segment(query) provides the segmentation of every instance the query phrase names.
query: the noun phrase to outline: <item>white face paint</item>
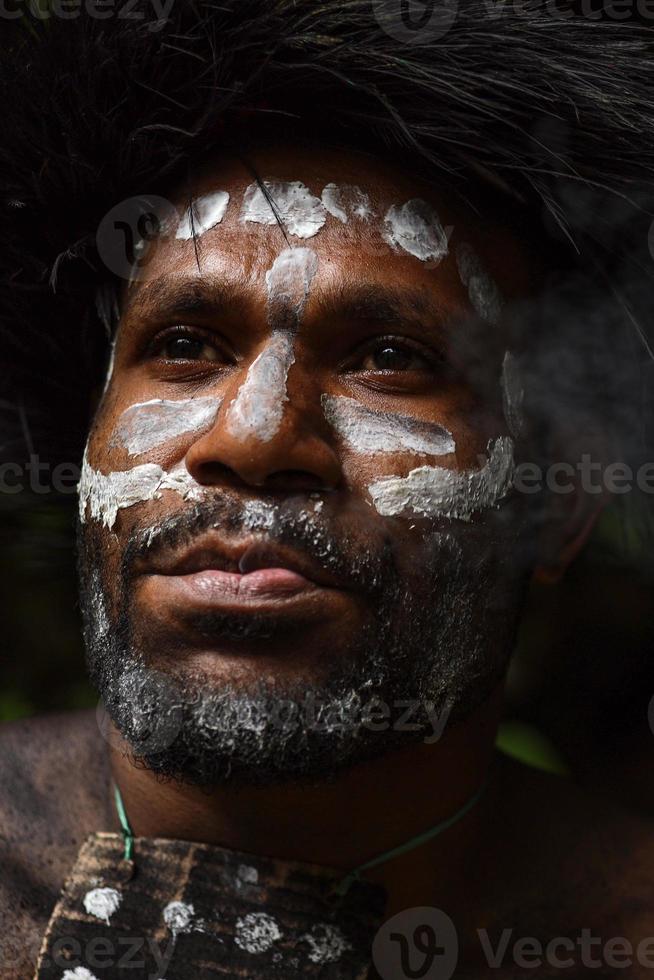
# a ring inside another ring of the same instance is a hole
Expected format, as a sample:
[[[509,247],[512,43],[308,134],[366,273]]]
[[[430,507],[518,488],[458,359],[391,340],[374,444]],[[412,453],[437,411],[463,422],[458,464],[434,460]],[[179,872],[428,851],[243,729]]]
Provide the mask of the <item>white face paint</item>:
[[[191,206],[185,213],[179,223],[175,237],[179,240],[190,240],[194,235],[199,236],[217,225],[223,220],[230,198],[229,192],[219,190],[193,200]]]
[[[92,518],[99,521],[110,530],[113,526],[119,510],[127,508],[141,502],[161,498],[163,490],[171,490],[181,495],[184,499],[201,500],[204,495],[204,488],[195,481],[182,463],[168,473],[155,463],[143,464],[125,471],[116,471],[105,475],[90,466],[85,452],[82,468],[81,478],[78,486],[79,500],[79,515],[82,523],[86,522],[87,510]]]
[[[130,455],[139,455],[184,434],[210,428],[214,422],[222,401],[220,397],[212,396],[177,401],[158,399],[132,405],[122,415],[110,444],[124,446]]]
[[[301,941],[307,942],[310,948],[308,958],[314,963],[321,965],[338,961],[347,950],[351,948],[341,931],[338,927],[328,923],[318,923],[312,927],[311,932],[302,936]]]
[[[286,182],[272,180],[262,182],[271,197],[288,234],[305,239],[312,237],[324,226],[326,219],[325,210],[320,199],[312,194],[304,184],[298,181]],[[252,184],[247,189],[244,195],[241,217],[242,222],[254,222],[269,225],[277,224],[277,218],[271,205],[258,184]]]
[[[251,913],[237,920],[236,925],[235,943],[242,949],[251,954],[260,954],[268,951],[278,940],[282,938],[282,934],[276,921],[266,913]]]
[[[413,199],[402,205],[393,205],[386,213],[383,234],[384,240],[397,250],[403,250],[423,261],[439,260],[448,255],[448,242],[447,235],[436,212],[430,204],[420,199]]]
[[[322,203],[327,212],[343,223],[347,223],[351,216],[365,221],[369,220],[373,213],[368,195],[355,185],[338,185],[331,183],[324,187],[321,196]]]
[[[512,484],[514,467],[512,438],[501,435],[493,444],[488,461],[480,470],[462,472],[446,468],[425,466],[414,469],[405,477],[384,477],[368,487],[375,507],[382,516],[409,516],[418,515],[431,518],[441,517],[454,518],[468,521],[474,513],[497,505],[507,494]]]
[[[466,286],[471,304],[478,315],[486,321],[492,324],[498,323],[502,312],[503,300],[497,286],[485,269],[480,259],[470,245],[463,243],[456,247],[456,256],[457,266],[462,283]]]
[[[516,358],[511,352],[507,351],[503,360],[501,384],[502,388],[504,413],[510,433],[517,439],[521,436],[524,423],[523,409],[524,397],[524,391],[519,364]]]
[[[120,906],[122,899],[121,894],[116,890],[112,888],[96,888],[85,895],[83,900],[84,908],[87,913],[109,925],[111,916],[117,911]]]
[[[245,380],[227,412],[226,423],[230,432],[241,438],[255,437],[268,442],[275,436],[281,424],[288,399],[287,390],[288,373],[294,361],[294,334],[300,322],[318,264],[316,254],[308,248],[293,248],[282,251],[266,274],[268,294],[268,315],[273,331],[266,347],[251,365]],[[275,329],[275,322],[284,322],[284,329]]]
[[[408,452],[436,456],[455,452],[456,446],[451,433],[436,423],[427,423],[407,415],[373,410],[361,405],[356,399],[340,396],[323,395],[321,400],[326,418],[346,444],[355,451],[364,454]]]

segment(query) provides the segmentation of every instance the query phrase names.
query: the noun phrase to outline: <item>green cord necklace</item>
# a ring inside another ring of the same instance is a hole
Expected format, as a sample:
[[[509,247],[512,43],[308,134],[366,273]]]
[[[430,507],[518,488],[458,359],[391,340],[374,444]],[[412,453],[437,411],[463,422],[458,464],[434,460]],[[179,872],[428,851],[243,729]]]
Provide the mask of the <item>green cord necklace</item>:
[[[477,790],[460,809],[428,830],[413,837],[406,842],[358,866],[343,877],[334,889],[334,895],[340,898],[344,897],[353,883],[361,879],[361,874],[394,858],[402,856],[435,838],[456,824],[473,808],[483,795],[489,784],[490,776],[487,776]],[[134,835],[127,816],[121,793],[116,783],[114,783],[114,796],[125,847],[123,860],[133,862],[134,842]]]

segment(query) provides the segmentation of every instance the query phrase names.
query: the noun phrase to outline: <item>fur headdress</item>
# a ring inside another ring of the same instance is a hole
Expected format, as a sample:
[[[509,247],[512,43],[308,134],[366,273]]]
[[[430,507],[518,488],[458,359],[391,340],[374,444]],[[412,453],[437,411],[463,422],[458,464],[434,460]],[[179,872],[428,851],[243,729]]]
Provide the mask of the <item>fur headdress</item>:
[[[98,255],[95,236],[102,219],[118,202],[145,192],[156,193],[184,178],[194,160],[242,131],[294,118],[327,120],[327,130],[353,142],[404,152],[434,176],[459,187],[481,180],[506,197],[507,207],[530,215],[576,273],[552,301],[550,323],[544,323],[534,349],[551,375],[546,385],[531,387],[534,410],[563,368],[552,351],[566,351],[567,335],[560,325],[583,318],[584,370],[591,368],[588,402],[580,393],[581,367],[566,368],[560,396],[632,434],[639,417],[626,389],[628,374],[621,375],[622,409],[617,388],[604,388],[617,351],[628,353],[637,372],[648,359],[647,317],[651,317],[654,267],[647,240],[654,186],[654,64],[651,29],[622,22],[556,15],[553,7],[471,0],[450,1],[451,22],[432,36],[401,36],[395,0],[175,0],[164,20],[154,21],[154,7],[128,5],[144,19],[131,19],[116,2],[111,19],[81,4],[77,17],[38,20],[27,12],[4,41],[0,70],[0,378],[0,442],[4,459],[21,459],[31,449],[49,460],[79,461],[88,420],[90,390],[102,381],[115,305],[112,278]]]

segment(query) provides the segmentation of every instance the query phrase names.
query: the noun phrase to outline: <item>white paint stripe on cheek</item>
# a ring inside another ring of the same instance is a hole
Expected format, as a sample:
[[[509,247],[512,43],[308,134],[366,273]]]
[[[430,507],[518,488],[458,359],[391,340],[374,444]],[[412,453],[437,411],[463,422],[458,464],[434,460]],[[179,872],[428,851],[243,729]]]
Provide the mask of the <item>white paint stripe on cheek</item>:
[[[193,200],[191,206],[185,213],[179,223],[175,237],[179,240],[188,240],[192,238],[194,233],[199,236],[217,225],[223,220],[230,198],[229,192],[219,190]]]
[[[119,510],[127,508],[139,503],[160,498],[163,490],[171,490],[180,494],[185,499],[202,500],[204,491],[182,464],[167,472],[154,463],[143,464],[124,471],[116,471],[105,475],[90,466],[85,451],[80,481],[78,487],[80,521],[85,524],[87,514],[111,530],[115,522]]]
[[[301,182],[264,181],[263,184],[270,195],[289,234],[305,239],[312,237],[319,232],[326,222],[326,212],[321,200],[310,192],[308,188]],[[272,207],[259,185],[255,183],[249,186],[245,192],[241,214],[241,221],[273,225],[278,222]]]
[[[456,251],[457,266],[462,283],[466,286],[471,304],[479,316],[486,321],[493,324],[498,323],[502,314],[503,300],[498,287],[485,269],[480,259],[472,247],[464,242],[457,246]]]
[[[415,198],[402,205],[393,205],[386,214],[384,221],[383,237],[393,248],[405,251],[423,261],[439,260],[448,255],[448,242],[447,235],[436,212],[430,204],[421,199]]]
[[[359,453],[367,454],[407,452],[436,456],[456,452],[455,442],[450,432],[436,423],[431,424],[404,414],[376,411],[362,405],[355,399],[342,396],[323,395],[321,400],[326,418],[349,447]]]
[[[223,398],[213,396],[175,401],[175,400],[154,399],[146,402],[134,404],[123,413],[114,434],[111,444],[119,444],[125,447],[130,455],[139,455],[183,434],[209,428],[215,420]]]
[[[414,469],[405,477],[385,477],[368,487],[375,507],[382,516],[407,516],[418,515],[431,518],[442,516],[467,521],[476,512],[495,506],[506,496],[512,485],[514,471],[513,442],[509,436],[501,436],[494,442],[487,463],[479,470],[462,472],[445,468],[424,466]]]
[[[309,248],[292,248],[282,251],[266,274],[268,297],[268,315],[270,323],[285,322],[286,329],[274,329],[266,347],[251,365],[247,375],[228,411],[226,421],[229,431],[240,438],[256,437],[269,442],[275,435],[281,424],[288,399],[287,390],[288,373],[295,359],[293,337],[298,327],[308,298],[311,284],[318,267],[317,255]]]

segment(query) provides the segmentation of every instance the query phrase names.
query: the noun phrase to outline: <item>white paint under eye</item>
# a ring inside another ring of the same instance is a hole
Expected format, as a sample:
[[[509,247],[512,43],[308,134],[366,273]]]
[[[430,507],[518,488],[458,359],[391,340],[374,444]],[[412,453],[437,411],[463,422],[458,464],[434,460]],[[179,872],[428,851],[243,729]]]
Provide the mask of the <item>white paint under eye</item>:
[[[308,957],[312,962],[320,965],[339,961],[344,953],[351,948],[340,929],[330,923],[318,923],[312,927],[311,931],[301,937],[301,941],[307,942],[310,948]]]
[[[316,197],[302,182],[296,181],[288,182],[274,180],[262,182],[266,189],[288,234],[305,239],[315,236],[326,223],[326,213],[320,198]],[[277,218],[270,202],[258,184],[254,182],[245,191],[241,216],[242,222],[254,222],[269,225],[277,224]]]
[[[484,267],[478,255],[468,243],[463,242],[456,247],[456,258],[457,266],[462,283],[467,289],[471,304],[476,313],[488,323],[495,324],[499,322],[502,313],[503,299],[496,284]]]
[[[357,400],[349,397],[323,395],[321,400],[326,419],[350,448],[362,454],[409,452],[433,456],[438,456],[456,452],[456,447],[452,434],[436,423],[428,423],[403,414],[373,410],[360,404]]]
[[[425,466],[414,469],[405,477],[385,477],[370,485],[369,490],[375,507],[382,516],[410,516],[419,515],[431,518],[440,516],[468,521],[474,513],[495,506],[506,496],[512,485],[514,471],[513,442],[509,436],[501,436],[494,443],[484,466],[479,470],[461,472],[453,469]]]
[[[230,200],[229,192],[224,191],[216,191],[195,199],[180,220],[175,237],[179,240],[190,240],[194,235],[199,236],[222,222]]]
[[[434,208],[426,201],[417,198],[410,200],[402,205],[394,205],[387,211],[384,221],[383,237],[393,248],[403,250],[423,261],[439,260],[448,255],[448,240],[446,232]]]
[[[198,432],[209,428],[214,422],[222,400],[218,397],[213,396],[175,401],[171,400],[157,399],[135,404],[122,413],[112,441],[125,447],[130,455],[139,455],[182,435],[191,432]]]
[[[333,182],[324,187],[321,196],[322,204],[329,213],[343,223],[347,223],[350,217],[358,218],[365,221],[369,220],[373,213],[369,197],[365,192],[355,185],[338,185]]]
[[[283,936],[275,919],[265,913],[251,913],[237,920],[236,927],[235,943],[242,949],[252,954],[260,954],[268,951]]]
[[[501,381],[503,397],[503,405],[505,417],[510,432],[516,439],[520,438],[524,423],[523,406],[525,394],[518,360],[511,352],[507,351],[503,360]]]
[[[83,900],[84,908],[87,913],[109,925],[111,916],[118,910],[122,901],[122,896],[116,889],[110,888],[96,888],[86,893]]]
[[[85,452],[80,481],[78,485],[80,521],[84,524],[88,515],[109,529],[113,527],[119,510],[127,508],[139,503],[160,498],[164,490],[170,490],[180,494],[184,499],[201,500],[204,495],[204,488],[195,481],[184,465],[180,464],[167,473],[158,465],[153,463],[143,464],[124,471],[115,471],[105,475],[91,467]]]

